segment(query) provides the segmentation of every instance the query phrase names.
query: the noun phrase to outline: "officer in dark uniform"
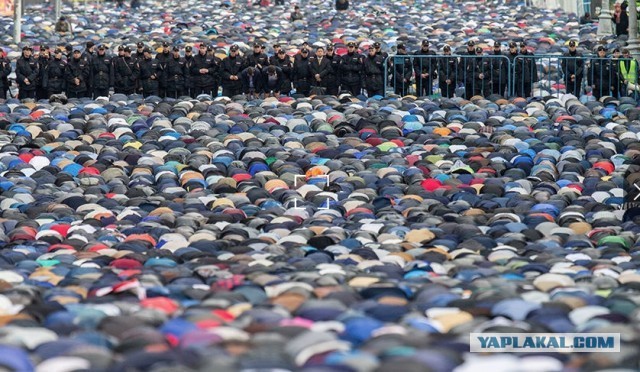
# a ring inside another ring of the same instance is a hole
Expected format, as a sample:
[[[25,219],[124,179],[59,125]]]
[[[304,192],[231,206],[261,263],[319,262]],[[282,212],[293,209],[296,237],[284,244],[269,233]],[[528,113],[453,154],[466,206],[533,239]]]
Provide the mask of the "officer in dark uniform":
[[[12,71],[11,61],[8,59],[4,50],[0,49],[0,99],[6,99],[7,94],[7,90],[10,89],[11,85],[8,78]]]
[[[401,96],[407,96],[411,82],[411,78],[413,74],[413,70],[411,62],[411,58],[407,55],[405,44],[398,44],[397,49],[397,55],[393,57],[391,61],[392,65],[392,81],[395,93]]]
[[[113,84],[114,77],[113,70],[113,62],[111,57],[106,54],[106,46],[102,44],[98,46],[98,52],[93,58],[91,64],[91,86],[93,90],[93,98],[102,97],[108,97],[110,88]]]
[[[312,85],[325,88],[326,93],[327,83],[326,78],[331,72],[331,64],[329,60],[324,56],[325,50],[321,47],[316,48],[316,56],[310,59],[310,73],[311,77]]]
[[[365,85],[365,88],[369,97],[376,95],[384,95],[384,60],[381,55],[377,55],[374,47],[370,45],[367,57],[364,60],[363,69]]]
[[[338,74],[340,69],[340,64],[341,58],[334,53],[334,45],[329,44],[327,48],[326,56],[325,56],[330,63],[331,67],[330,73],[325,76],[325,81],[327,90],[326,91],[327,94],[337,96],[340,90],[340,82],[338,78]]]
[[[177,98],[184,95],[185,87],[185,80],[187,75],[185,59],[180,57],[180,51],[179,47],[175,46],[173,48],[172,58],[168,60],[165,69],[166,93],[168,97]]]
[[[535,62],[533,58],[526,56],[531,56],[528,51],[525,43],[524,42],[520,44],[520,57],[516,58],[515,67],[515,87],[516,95],[520,97],[531,97],[533,83],[538,81],[537,71]]]
[[[137,60],[131,56],[131,50],[127,45],[124,49],[124,57],[118,58],[115,65],[115,70],[114,89],[116,93],[120,93],[128,95],[135,93],[138,82],[139,70],[139,66]]]
[[[277,53],[276,57],[273,61],[272,65],[280,69],[281,70],[282,78],[281,85],[279,90],[280,94],[289,95],[292,88],[292,79],[291,77],[293,68],[293,64],[291,60],[284,50],[280,49]]]
[[[261,45],[260,43],[254,43],[253,48],[253,53],[249,54],[246,58],[246,62],[244,67],[253,67],[262,70],[262,68],[268,65],[268,59],[267,55],[262,52]]]
[[[509,62],[511,66],[515,66],[516,62],[516,58],[518,55],[517,43],[513,41],[509,43],[509,50],[507,54],[506,55],[509,60]],[[515,82],[511,82],[513,87],[507,87],[509,91],[508,94],[509,96],[515,93]],[[511,70],[510,73],[512,73]]]
[[[277,59],[279,51],[283,49],[281,48],[280,44],[275,44],[273,45],[274,55],[270,57],[269,58],[269,65],[275,65],[275,60]]]
[[[81,51],[78,49],[74,49],[72,58],[68,62],[66,68],[66,75],[65,77],[67,89],[67,96],[70,98],[82,98],[87,97],[91,94],[87,91],[88,87],[88,82],[90,78],[90,67],[82,57]]]
[[[152,50],[148,47],[143,50],[144,55],[144,59],[139,62],[140,76],[139,74],[140,87],[144,97],[153,96],[157,96],[159,93],[159,82],[162,78],[162,71],[158,60],[152,58]]]
[[[491,94],[491,82],[490,78],[491,74],[491,61],[483,57],[483,52],[481,47],[476,47],[476,57],[467,64],[467,69],[466,76],[467,82],[473,89],[465,92],[467,100],[476,95],[486,97]]]
[[[82,54],[81,57],[85,62],[86,65],[90,65],[92,59],[95,54],[95,43],[92,41],[87,41],[85,50]]]
[[[19,88],[19,99],[31,98],[36,99],[36,84],[39,74],[39,66],[36,60],[32,55],[32,48],[26,45],[22,50],[22,56],[16,61],[16,78]]]
[[[192,50],[192,46],[185,46],[185,55],[184,59],[185,65],[185,90],[184,94],[190,97],[195,97],[192,91],[193,89],[192,77],[190,73],[191,68],[194,60]]]
[[[610,96],[612,93],[614,82],[614,76],[618,74],[615,62],[606,56],[606,49],[602,46],[597,46],[597,58],[591,59],[591,67],[588,76],[589,85],[592,87],[594,97],[598,100],[603,96]]]
[[[382,59],[386,59],[388,57],[388,53],[381,50],[381,43],[376,41],[373,45],[376,51],[376,55],[382,56],[384,58]]]
[[[437,66],[437,60],[434,58],[414,58],[414,69],[416,77],[416,86],[417,96],[431,96],[433,89],[433,79],[435,78]],[[429,40],[423,40],[421,44],[421,49],[414,53],[415,56],[426,56],[435,55],[435,53],[429,49]]]
[[[299,54],[295,56],[293,67],[292,78],[294,87],[296,90],[296,94],[300,94],[308,97],[310,92],[312,83],[315,79],[312,80],[310,66],[309,50],[303,47]]]
[[[71,59],[73,54],[73,48],[70,44],[66,44],[64,48],[64,56],[66,57],[67,61]]]
[[[497,94],[501,96],[505,96],[506,89],[508,80],[508,73],[509,67],[508,60],[503,57],[497,57],[491,60],[492,64],[492,73],[490,77],[492,84],[492,90],[493,94]],[[498,56],[503,56],[500,43],[496,41],[493,46],[493,55]]]
[[[363,58],[357,51],[355,42],[348,42],[347,45],[348,49],[348,53],[341,57],[338,80],[339,79],[343,90],[349,91],[353,95],[355,96],[360,94],[362,89],[362,80]]]
[[[451,56],[451,48],[449,45],[445,45],[443,49],[443,53],[445,57],[438,60],[437,74],[442,96],[449,98],[453,97],[459,78],[459,74],[458,61],[457,57]]]
[[[114,93],[120,93],[116,87],[118,84],[116,81],[116,69],[117,63],[119,59],[124,58],[124,50],[125,46],[123,45],[119,45],[117,49],[117,55],[112,57],[112,69],[114,76],[113,86],[114,88]]]
[[[37,58],[38,64],[40,68],[40,73],[37,80],[36,85],[37,86],[36,91],[36,99],[39,100],[44,99],[48,99],[47,89],[43,87],[43,75],[45,68],[49,63],[51,58],[50,56],[49,47],[45,45],[40,46],[39,54]]]
[[[208,55],[207,54],[207,46],[202,42],[199,47],[199,52],[194,57],[194,62],[191,68],[190,73],[193,80],[194,96],[202,94],[212,94],[217,95],[217,85],[219,78],[219,66],[214,58]]]
[[[92,63],[92,60],[95,55],[95,50],[96,46],[94,42],[92,41],[87,41],[85,49],[81,56],[85,63],[85,65],[90,67]],[[92,82],[90,78],[86,83],[87,85],[87,89],[86,94],[90,97],[93,91]]]
[[[561,64],[567,93],[572,94],[578,97],[580,96],[584,72],[584,61],[581,53],[577,51],[577,42],[574,40],[570,40],[568,52],[563,55]]]
[[[136,52],[133,54],[133,58],[137,60],[138,62],[144,59],[144,49],[145,47],[143,42],[138,42],[136,46],[137,48]]]
[[[124,57],[124,48],[126,48],[122,45],[120,45],[117,50],[118,52],[118,53],[117,57],[119,58]],[[115,59],[113,59],[113,62],[115,62]]]
[[[242,58],[238,54],[239,47],[236,45],[232,45],[229,50],[229,56],[222,61],[222,96],[231,97],[242,94],[242,83],[240,79],[240,75],[243,70],[244,62]]]
[[[169,43],[165,41],[162,45],[162,53],[158,53],[156,56],[156,59],[159,63],[160,69],[164,72],[170,59],[172,59],[171,52],[171,48]],[[166,83],[164,79],[159,81],[159,96],[163,98],[166,96]]]
[[[49,97],[54,94],[60,94],[64,92],[65,88],[65,76],[67,63],[63,60],[62,55],[63,55],[62,50],[59,48],[54,51],[54,57],[46,67],[43,76],[43,82],[44,86],[47,90],[47,96]]]
[[[471,66],[475,64],[475,57],[476,53],[475,48],[475,43],[472,39],[467,42],[467,49],[465,53],[462,53],[463,56],[470,56],[468,57],[461,57],[459,64],[459,76],[464,80],[465,92],[465,97],[469,97],[473,96],[474,86],[474,81],[473,76],[467,76],[467,74],[470,69],[473,70],[473,66]]]

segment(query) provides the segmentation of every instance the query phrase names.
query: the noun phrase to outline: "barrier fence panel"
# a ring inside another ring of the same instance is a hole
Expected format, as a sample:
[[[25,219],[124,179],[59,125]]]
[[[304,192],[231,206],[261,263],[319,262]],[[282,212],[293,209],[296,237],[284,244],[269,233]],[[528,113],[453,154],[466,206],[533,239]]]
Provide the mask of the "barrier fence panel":
[[[463,95],[467,98],[477,95],[487,96],[496,93],[503,95],[509,95],[509,90],[512,85],[510,79],[510,61],[505,55],[395,55],[387,58],[385,62],[385,85],[391,92],[403,96],[409,94],[420,96],[437,96],[450,97]]]
[[[570,93],[579,97],[581,94],[590,93],[597,99],[603,96],[612,96],[617,98],[634,94],[637,89],[637,62],[630,58],[620,58],[588,56],[573,57],[569,56],[547,55],[517,56],[513,61],[512,68],[515,95],[519,96],[530,87],[534,89],[533,96],[540,96],[548,94]],[[527,71],[527,66],[536,66]],[[531,96],[526,93],[524,97]]]
[[[396,55],[387,57],[385,64],[385,92],[406,95],[446,97],[461,96],[468,99],[476,95],[488,96],[492,94],[496,94],[507,97],[526,97],[553,95],[568,93],[578,96],[589,92],[597,99],[603,96],[613,96],[617,98],[631,95],[638,98],[639,94],[638,77],[638,62],[631,58],[598,57],[591,55],[574,57],[557,55],[519,55],[512,59],[504,55]]]

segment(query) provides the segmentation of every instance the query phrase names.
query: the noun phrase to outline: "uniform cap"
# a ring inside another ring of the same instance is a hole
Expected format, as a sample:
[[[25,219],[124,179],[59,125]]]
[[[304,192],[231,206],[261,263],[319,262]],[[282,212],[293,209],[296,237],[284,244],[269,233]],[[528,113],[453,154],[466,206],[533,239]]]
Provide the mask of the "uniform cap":
[[[469,46],[475,46],[475,42],[473,40],[469,40],[467,44]]]
[[[185,51],[189,52],[192,51],[192,46],[186,46],[185,49]]]
[[[372,45],[376,48],[380,48],[381,46],[382,45],[378,42],[376,42]]]
[[[575,40],[571,40],[569,43],[569,46],[572,47],[577,45],[576,41]]]
[[[238,51],[239,47],[236,45],[232,45],[230,48],[231,51]]]
[[[138,42],[137,44],[137,48],[142,48],[144,47],[144,43],[142,42]]]

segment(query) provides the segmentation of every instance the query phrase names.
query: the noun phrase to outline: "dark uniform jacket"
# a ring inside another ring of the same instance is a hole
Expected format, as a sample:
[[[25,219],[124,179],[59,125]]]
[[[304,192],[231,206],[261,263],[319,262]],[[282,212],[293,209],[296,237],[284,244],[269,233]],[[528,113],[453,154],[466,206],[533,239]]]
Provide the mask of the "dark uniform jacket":
[[[178,58],[172,57],[167,63],[165,69],[165,75],[166,87],[168,91],[174,91],[183,90],[186,85],[186,79],[187,73],[186,60],[183,58]]]
[[[362,81],[363,61],[363,56],[357,53],[348,53],[341,57],[340,63],[339,80],[342,82],[350,84],[354,84]]]
[[[65,76],[67,63],[62,59],[54,59],[46,66],[43,76],[43,88],[44,88],[51,92],[63,92],[66,87]]]
[[[364,61],[363,71],[364,75],[365,88],[372,90],[383,90],[384,81],[383,83],[384,76],[384,60],[382,56],[378,55],[371,56],[367,55]]]
[[[71,92],[75,93],[82,92],[86,92],[88,88],[88,81],[90,77],[90,67],[84,59],[80,58],[79,59],[71,58],[66,67],[66,74],[67,92]],[[75,82],[76,77],[79,81],[79,85],[76,85]]]
[[[461,81],[462,79],[459,75],[459,63],[457,57],[450,56],[448,57],[444,57],[438,60],[437,73],[440,85],[446,84],[446,80],[450,80],[453,84],[457,81]]]
[[[139,74],[139,66],[136,59],[130,56],[131,57],[121,57],[116,60],[115,64],[115,68],[114,75],[115,75],[114,82],[115,87],[119,88],[126,91],[134,90],[136,87]]]
[[[310,57],[304,58],[300,55],[297,55],[294,61],[293,67],[292,78],[296,90],[302,91],[309,90],[311,86],[310,73],[311,73],[310,64]]]
[[[293,64],[288,56],[284,56],[286,57],[282,59],[276,57],[273,60],[273,65],[280,69],[282,73],[282,82],[280,88],[280,92],[288,94],[291,90],[291,80],[292,82],[291,76],[293,68]]]
[[[248,67],[255,67],[259,65],[260,65],[260,68],[267,66],[269,64],[268,57],[266,54],[261,53],[255,54],[257,53],[252,53],[248,55],[247,55],[246,59],[245,68]]]
[[[16,79],[21,90],[31,91],[36,89],[36,84],[39,73],[39,66],[36,59],[32,56],[27,59],[23,56],[17,60],[16,65]],[[30,84],[28,85],[23,82],[26,77],[29,80]]]
[[[0,83],[3,89],[5,90],[9,89],[10,85],[8,78],[12,71],[12,68],[11,63],[9,59],[5,57],[0,57]]]
[[[235,75],[239,78],[244,66],[243,58],[238,55],[234,57],[229,56],[222,61],[222,84],[223,88],[238,89],[242,88],[242,82],[239,80],[231,80],[230,77]]]
[[[102,55],[96,54],[92,60],[91,65],[91,86],[96,89],[108,89],[113,86],[114,77],[113,70],[113,65],[112,58],[106,54]]]
[[[192,78],[192,82],[195,87],[212,87],[216,85],[218,81],[219,71],[219,67],[215,58],[206,54],[203,55],[199,53],[194,56],[194,60],[190,72]],[[199,69],[206,69],[209,71],[205,74],[201,74]]]
[[[156,59],[149,58],[151,59],[144,59],[139,62],[140,75],[139,76],[140,84],[144,92],[150,92],[157,91],[159,87],[159,82],[162,77],[162,71],[160,66],[160,62]]]

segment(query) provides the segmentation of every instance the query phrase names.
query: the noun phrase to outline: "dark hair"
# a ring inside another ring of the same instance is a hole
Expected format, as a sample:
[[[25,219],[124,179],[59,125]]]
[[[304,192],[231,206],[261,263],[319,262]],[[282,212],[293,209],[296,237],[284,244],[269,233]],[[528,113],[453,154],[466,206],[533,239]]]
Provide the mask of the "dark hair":
[[[276,69],[275,66],[271,65],[267,67],[267,72],[268,74],[272,74],[276,73]]]

